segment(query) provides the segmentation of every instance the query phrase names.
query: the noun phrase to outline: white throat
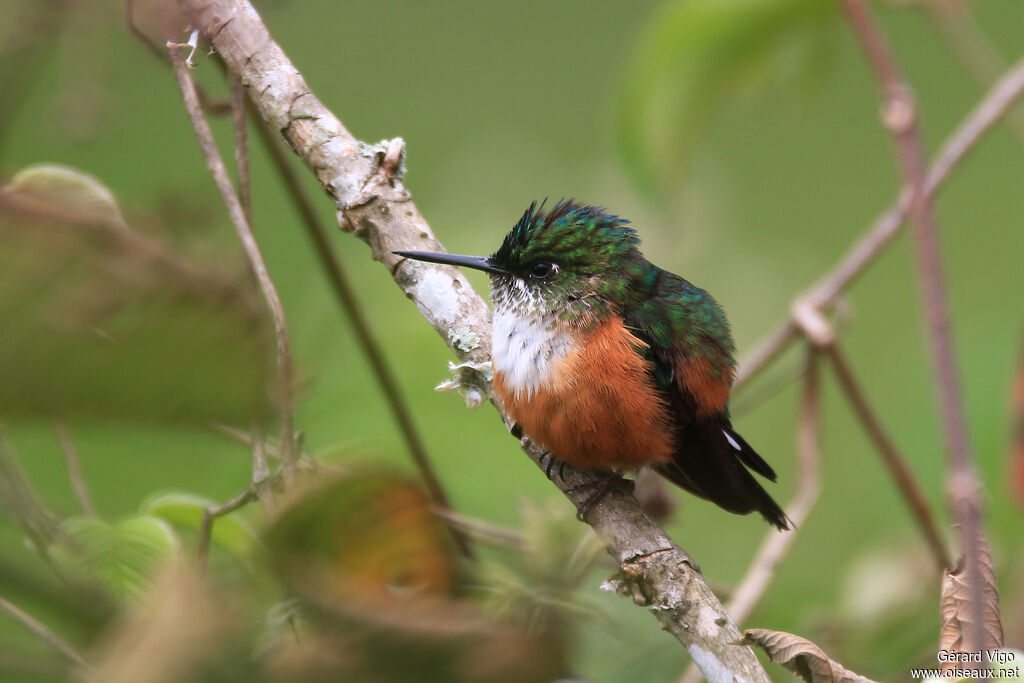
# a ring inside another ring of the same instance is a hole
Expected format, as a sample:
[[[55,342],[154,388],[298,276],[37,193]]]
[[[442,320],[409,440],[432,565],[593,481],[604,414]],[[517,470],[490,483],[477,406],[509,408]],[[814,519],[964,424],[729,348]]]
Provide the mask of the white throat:
[[[517,315],[513,307],[499,306],[495,308],[493,318],[492,364],[495,370],[503,374],[506,387],[518,397],[522,396],[529,397],[558,374],[557,367],[572,350],[574,345],[574,338],[570,326],[558,324],[557,317],[547,315],[543,309],[535,308],[529,313]]]

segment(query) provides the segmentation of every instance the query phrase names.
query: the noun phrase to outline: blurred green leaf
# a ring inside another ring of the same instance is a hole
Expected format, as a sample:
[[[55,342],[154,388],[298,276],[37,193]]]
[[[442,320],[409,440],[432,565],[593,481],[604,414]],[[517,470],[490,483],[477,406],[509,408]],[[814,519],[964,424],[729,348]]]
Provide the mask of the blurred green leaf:
[[[174,526],[196,532],[200,530],[204,509],[208,506],[216,504],[211,500],[188,492],[172,491],[150,495],[140,506],[140,514],[161,519]],[[232,513],[217,518],[213,526],[211,536],[212,541],[239,558],[246,558],[259,543],[257,535],[239,515]]]
[[[722,107],[770,84],[787,86],[794,91],[807,84],[828,65],[835,41],[834,31],[837,3],[813,0],[673,0],[653,16],[640,37],[625,78],[618,108],[618,141],[627,170],[642,189],[656,194],[676,185],[679,175],[687,166],[697,144]]]
[[[198,266],[152,237],[135,232],[126,224],[113,193],[96,178],[71,168],[41,164],[21,171],[0,192],[0,319],[5,323],[0,345],[0,412],[11,415],[85,414],[158,420],[215,420],[246,423],[269,414],[272,359],[267,324],[251,286],[242,286],[241,267]]]
[[[114,194],[94,176],[70,167],[54,164],[40,164],[30,166],[15,174],[5,187],[4,192],[16,197],[25,209],[46,213],[76,223],[91,224],[122,229],[127,228]]]
[[[54,560],[69,579],[99,589],[117,602],[134,601],[144,593],[149,581],[163,565],[177,553],[180,544],[172,528],[163,520],[147,516],[140,516],[126,519],[113,524],[95,518],[77,517],[68,518],[61,523],[58,540],[51,550]]]

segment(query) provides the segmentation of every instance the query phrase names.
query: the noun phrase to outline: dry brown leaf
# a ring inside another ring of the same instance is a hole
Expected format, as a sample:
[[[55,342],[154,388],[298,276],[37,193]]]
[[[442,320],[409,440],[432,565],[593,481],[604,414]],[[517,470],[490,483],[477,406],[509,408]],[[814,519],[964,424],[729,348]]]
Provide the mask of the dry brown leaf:
[[[951,570],[947,569],[944,573],[941,595],[940,610],[942,624],[940,632],[939,649],[951,652],[967,652],[970,647],[965,639],[971,627],[971,577],[967,574],[965,556],[961,555],[955,567]],[[1004,645],[1003,631],[1000,617],[998,593],[991,553],[986,539],[983,534],[979,562],[984,600],[984,622],[982,631],[984,642],[980,645],[984,649],[993,649]],[[948,662],[943,665],[943,671],[960,667],[956,662]]]
[[[749,629],[744,632],[744,643],[756,645],[762,648],[772,661],[780,664],[809,683],[874,683],[872,680],[850,671],[828,657],[826,653],[809,640],[789,633],[764,629]]]

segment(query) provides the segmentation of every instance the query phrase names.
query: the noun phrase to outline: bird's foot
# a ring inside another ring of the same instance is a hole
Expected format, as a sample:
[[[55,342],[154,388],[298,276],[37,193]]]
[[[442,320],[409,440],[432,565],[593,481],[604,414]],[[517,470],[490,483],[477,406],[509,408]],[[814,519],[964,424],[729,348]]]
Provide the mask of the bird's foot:
[[[553,481],[553,471],[557,463],[559,478],[564,481],[564,474],[565,462],[558,460],[550,451],[546,450],[539,456],[538,461],[545,473],[548,479]]]
[[[597,471],[600,478],[565,489],[566,493],[593,488],[594,492],[581,503],[577,505],[577,519],[582,522],[586,522],[590,510],[602,499],[613,490],[617,490],[627,495],[632,494],[635,485],[634,481],[626,479],[618,471],[610,470]]]

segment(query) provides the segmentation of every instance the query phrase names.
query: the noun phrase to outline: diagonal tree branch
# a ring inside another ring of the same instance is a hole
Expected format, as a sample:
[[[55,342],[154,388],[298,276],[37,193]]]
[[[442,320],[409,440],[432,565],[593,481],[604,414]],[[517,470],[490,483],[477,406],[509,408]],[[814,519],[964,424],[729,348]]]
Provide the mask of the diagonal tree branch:
[[[871,406],[837,344],[833,344],[824,350],[832,364],[844,394],[885,464],[908,506],[924,537],[940,574],[944,570],[952,567],[952,562],[925,496],[904,458],[890,438]]]
[[[457,381],[471,401],[489,397],[490,312],[483,300],[455,268],[402,260],[390,253],[397,249],[438,250],[442,248],[401,182],[399,156],[394,143],[371,146],[357,141],[311,92],[302,77],[271,38],[254,9],[245,0],[178,0],[179,7],[221,55],[230,72],[241,81],[258,111],[304,161],[336,204],[341,229],[351,232],[371,246],[373,257],[381,262],[462,362]],[[619,563],[620,573],[607,586],[650,608],[664,628],[684,644],[710,680],[769,681],[751,649],[736,644],[742,636],[688,557],[642,510],[632,497],[615,493],[606,497],[591,509],[588,522],[603,537]],[[566,469],[566,477],[555,482],[572,501],[579,504],[589,493],[574,486],[595,480],[595,475]],[[521,442],[536,463],[542,452],[525,438]]]
[[[928,171],[924,189],[929,200],[978,142],[1007,112],[1024,91],[1024,59],[1021,59],[994,84],[944,143]],[[909,215],[910,205],[910,192],[905,187],[894,204],[884,211],[850,248],[842,258],[809,290],[794,301],[793,306],[805,300],[822,310],[832,306],[849,285],[877,258],[897,234]],[[774,361],[800,333],[790,314],[747,353],[740,364],[735,387],[745,384]]]
[[[918,128],[915,101],[866,5],[862,0],[842,0],[850,22],[873,71],[883,99],[883,122],[894,139],[898,158],[909,192],[909,201],[930,346],[940,401],[941,415],[949,461],[947,484],[955,516],[960,525],[963,551],[966,557],[967,575],[975,578],[971,586],[972,627],[965,638],[972,652],[987,647],[980,629],[984,621],[984,591],[981,581],[980,560],[984,542],[980,519],[979,482],[964,420],[960,386],[951,332],[936,220],[926,186],[925,155]]]
[[[328,239],[327,230],[322,224],[313,204],[292,168],[278,140],[262,121],[258,121],[256,127],[261,140],[273,163],[312,242],[318,257],[334,293],[356,334],[356,338],[374,373],[411,456],[435,505],[450,510],[450,502],[413,420],[412,413],[375,336],[342,262],[335,254]],[[446,520],[451,534],[462,553],[471,559],[474,555],[468,536],[456,525]]]
[[[203,114],[196,88],[178,48],[179,44],[168,42],[173,69],[185,102],[186,109],[208,166],[222,197],[271,315],[275,332],[277,361],[277,399],[280,417],[281,474],[285,483],[290,484],[295,474],[298,455],[295,446],[293,410],[293,372],[290,342],[282,304],[267,269],[238,196],[235,192],[213,137],[210,127]],[[169,38],[172,29],[167,25]]]

